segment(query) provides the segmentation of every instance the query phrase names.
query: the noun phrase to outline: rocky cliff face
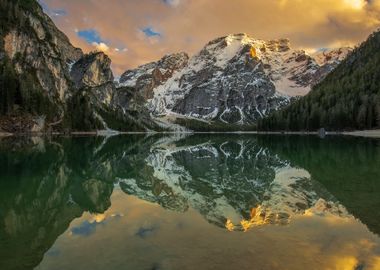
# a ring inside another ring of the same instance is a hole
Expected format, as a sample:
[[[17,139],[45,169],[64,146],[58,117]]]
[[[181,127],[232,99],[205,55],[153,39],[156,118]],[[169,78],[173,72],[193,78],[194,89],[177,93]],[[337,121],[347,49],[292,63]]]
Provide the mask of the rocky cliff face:
[[[85,55],[81,50],[72,46],[66,36],[58,30],[36,1],[11,0],[0,0],[1,15],[0,70],[1,80],[6,82],[0,92],[0,115],[13,117],[0,122],[10,123],[19,116],[26,115],[35,119],[44,119],[45,123],[39,130],[61,130],[65,129],[84,130],[114,129],[128,131],[163,130],[161,129],[182,130],[186,129],[213,130],[218,124],[222,129],[229,127],[236,129],[253,125],[259,119],[289,104],[294,96],[306,94],[312,86],[318,83],[344,59],[351,49],[326,50],[310,55],[301,50],[292,50],[288,39],[266,41],[254,39],[244,34],[236,34],[216,39],[207,44],[199,53],[190,58],[186,53],[168,55],[159,60],[125,72],[116,84],[110,67],[111,61],[104,53],[96,52]],[[40,121],[34,120],[18,130],[28,131]],[[8,127],[0,127],[1,130],[11,132]]]
[[[158,84],[149,83],[149,92],[147,105],[154,118],[168,119],[170,115],[176,118],[183,118],[200,120],[208,122],[215,121],[227,124],[249,125],[273,111],[277,110],[290,103],[292,96],[304,95],[309,92],[312,86],[322,80],[347,54],[350,50],[346,48],[327,52],[320,52],[314,55],[308,55],[305,51],[292,49],[288,39],[266,41],[254,39],[244,34],[236,34],[214,40],[207,44],[202,50],[187,61],[175,55],[169,57],[177,61],[176,68],[169,78]],[[120,82],[136,89],[141,89],[139,82],[153,75],[154,68],[164,62],[165,58],[156,63],[152,63],[134,70],[127,71],[121,78]]]
[[[8,65],[12,66],[16,79],[17,85],[11,85],[1,90],[2,94],[8,98],[8,104],[2,105],[8,107],[1,111],[11,113],[15,110],[14,105],[19,106],[34,114],[39,114],[44,112],[49,115],[50,120],[61,118],[64,114],[66,101],[72,96],[71,83],[68,68],[69,64],[78,60],[83,54],[81,50],[72,46],[66,36],[57,29],[49,17],[43,13],[39,5],[31,1],[27,7],[25,1],[10,1],[2,0],[0,4],[2,19],[2,26],[0,47],[1,63],[2,67]],[[11,77],[3,80],[11,81]],[[3,69],[3,73],[9,72]],[[13,86],[14,89],[9,89]]]
[[[71,78],[74,84],[77,89],[87,88],[91,88],[94,95],[100,102],[106,105],[110,105],[115,88],[113,83],[114,79],[113,74],[110,67],[111,63],[111,60],[108,56],[101,52],[97,52],[86,55],[73,64],[70,71]]]
[[[0,92],[1,98],[4,102],[0,104],[1,114],[5,120],[0,122],[10,123],[15,122],[10,126],[20,126],[15,130],[6,125],[1,126],[0,130],[11,132],[27,132],[36,131],[31,129],[36,123],[35,119],[45,118],[46,124],[38,131],[71,129],[76,130],[90,130],[116,128],[120,130],[145,130],[146,128],[137,121],[138,115],[133,118],[126,114],[118,103],[118,98],[113,101],[116,90],[113,75],[110,67],[111,61],[104,53],[96,52],[84,55],[81,50],[72,46],[67,37],[60,31],[55,26],[36,1],[21,1],[1,0],[0,5],[2,15],[0,37],[0,74],[3,80],[8,83]],[[28,123],[16,119],[32,119]]]
[[[150,99],[154,97],[153,89],[166,82],[170,78],[172,77],[174,72],[178,71],[185,67],[188,63],[189,57],[186,53],[178,53],[176,54],[168,55],[156,62],[149,63],[145,65],[141,66],[136,69],[127,71],[121,75],[119,82],[119,86],[133,87],[146,99]]]

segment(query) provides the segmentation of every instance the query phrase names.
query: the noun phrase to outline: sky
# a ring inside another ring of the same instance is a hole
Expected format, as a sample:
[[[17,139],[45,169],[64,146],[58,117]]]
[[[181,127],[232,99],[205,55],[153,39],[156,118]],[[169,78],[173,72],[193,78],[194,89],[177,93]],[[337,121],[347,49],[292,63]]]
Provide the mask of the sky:
[[[205,44],[218,37],[236,33],[246,33],[252,37],[266,40],[270,39],[289,38],[293,47],[311,52],[323,48],[331,48],[343,46],[354,46],[365,40],[368,35],[380,27],[380,0],[39,0],[45,10],[59,27],[70,39],[74,46],[80,47],[86,52],[97,50],[104,51],[112,60],[112,68],[116,76],[127,70],[149,62],[158,60],[164,55],[183,51],[192,55],[200,51]]]

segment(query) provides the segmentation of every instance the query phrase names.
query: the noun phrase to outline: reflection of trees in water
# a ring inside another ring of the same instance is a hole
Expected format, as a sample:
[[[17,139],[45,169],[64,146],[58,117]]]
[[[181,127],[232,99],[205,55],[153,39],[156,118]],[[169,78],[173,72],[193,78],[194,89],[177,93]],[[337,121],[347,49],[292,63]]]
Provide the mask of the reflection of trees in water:
[[[280,158],[289,160],[292,166],[298,166],[306,169],[311,174],[313,179],[320,183],[345,206],[350,213],[367,225],[370,230],[380,235],[380,211],[374,210],[380,208],[380,139],[374,139],[347,137],[327,137],[323,139],[311,136],[285,136],[281,137],[261,136],[258,141],[259,144],[273,152],[278,154]]]
[[[41,261],[44,254],[53,244],[59,235],[65,231],[73,219],[81,216],[84,211],[88,211],[97,213],[105,211],[110,205],[110,197],[113,187],[113,181],[100,176],[108,173],[94,158],[92,151],[100,142],[95,137],[84,140],[74,140],[60,139],[51,143],[47,141],[38,140],[21,143],[16,142],[17,147],[12,149],[9,141],[2,141],[2,150],[0,156],[0,169],[1,173],[0,182],[0,258],[0,269],[31,269]]]
[[[345,186],[342,175],[348,178],[348,186],[358,187],[353,178],[355,166],[359,161],[359,174],[366,175],[360,168],[367,162],[371,178],[366,180],[375,190],[378,186],[374,179],[378,179],[379,148],[367,142],[357,148],[347,142],[312,139],[298,139],[293,141],[282,137],[257,137],[237,135],[196,135],[185,137],[135,135],[123,137],[101,138],[57,138],[52,140],[32,139],[8,139],[0,141],[0,256],[0,269],[27,269],[38,265],[45,253],[68,227],[71,221],[86,212],[102,213],[110,207],[110,198],[114,185],[118,183],[124,192],[148,201],[157,203],[165,208],[178,211],[186,211],[190,206],[200,212],[208,221],[221,227],[231,222],[235,229],[241,229],[255,221],[266,223],[288,223],[288,212],[299,213],[310,207],[321,197],[331,200],[329,193],[308,177],[302,177],[294,183],[276,182],[280,169],[292,165],[307,169],[315,179],[321,182],[345,204],[350,205],[353,214],[362,214],[361,201],[370,202],[361,196],[359,202],[352,202],[356,192],[339,193],[339,187]],[[373,226],[373,220],[368,215],[363,218]],[[367,186],[361,182],[358,190]],[[249,222],[240,225],[236,227],[239,221]],[[343,168],[344,162],[352,168]],[[328,170],[318,170],[322,166]]]
[[[86,211],[93,213],[103,213],[111,206],[110,197],[118,175],[124,175],[138,169],[131,167],[129,160],[138,160],[141,153],[148,151],[151,144],[158,139],[154,137],[132,136],[128,137],[106,139],[97,137],[77,138],[58,138],[50,140],[46,140],[39,138],[8,138],[0,140],[0,269],[31,269],[40,263],[45,252],[52,246],[55,241],[69,226],[72,220],[80,216]]]

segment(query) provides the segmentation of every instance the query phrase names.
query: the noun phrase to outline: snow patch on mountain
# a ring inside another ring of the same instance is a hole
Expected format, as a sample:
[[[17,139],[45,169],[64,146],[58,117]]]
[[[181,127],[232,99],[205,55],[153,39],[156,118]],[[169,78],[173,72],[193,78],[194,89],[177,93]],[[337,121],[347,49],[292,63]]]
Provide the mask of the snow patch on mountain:
[[[153,118],[164,122],[168,119],[185,118],[199,120],[208,122],[217,121],[224,123],[241,125],[252,124],[272,112],[280,109],[290,103],[292,97],[305,95],[310,91],[311,87],[319,82],[341,62],[350,52],[349,48],[326,50],[310,55],[304,51],[292,49],[288,39],[283,39],[266,41],[253,38],[243,33],[219,38],[208,43],[201,51],[190,58],[178,54],[166,56],[158,62],[154,62],[126,72],[122,75],[119,85],[133,87],[145,93],[148,86],[149,92],[145,94],[147,107]]]

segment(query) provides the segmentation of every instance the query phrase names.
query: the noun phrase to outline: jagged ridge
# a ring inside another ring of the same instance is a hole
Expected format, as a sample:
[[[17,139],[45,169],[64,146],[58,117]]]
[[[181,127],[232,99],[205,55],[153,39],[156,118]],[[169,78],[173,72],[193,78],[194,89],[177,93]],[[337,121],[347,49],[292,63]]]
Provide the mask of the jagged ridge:
[[[198,120],[208,123],[217,121],[224,124],[247,125],[253,124],[263,117],[289,104],[292,96],[304,95],[310,91],[311,87],[319,82],[340,63],[350,51],[349,48],[321,51],[310,56],[304,51],[291,49],[289,40],[285,39],[266,41],[254,39],[244,34],[235,34],[213,40],[206,45],[202,50],[187,61],[177,55],[169,55],[159,61],[142,66],[134,70],[129,70],[122,75],[120,83],[138,89],[149,89],[149,95],[145,96],[147,105],[153,116],[161,121],[174,122],[185,119],[193,121]],[[154,69],[160,69],[161,63],[168,59],[178,60],[180,64],[171,63],[171,77],[153,85],[150,81],[145,82],[144,78],[154,75]]]

